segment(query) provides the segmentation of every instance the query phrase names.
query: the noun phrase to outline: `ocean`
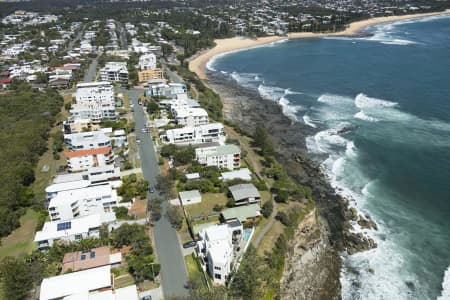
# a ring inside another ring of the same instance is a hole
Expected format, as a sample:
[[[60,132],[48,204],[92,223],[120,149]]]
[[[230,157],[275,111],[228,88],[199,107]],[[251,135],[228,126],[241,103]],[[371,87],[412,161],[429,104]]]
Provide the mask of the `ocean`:
[[[210,71],[229,75],[243,87],[257,91],[265,99],[278,102],[286,115],[296,122],[302,122],[317,129],[316,135],[307,137],[307,146],[311,156],[322,164],[332,184],[339,193],[351,199],[351,205],[363,214],[367,214],[378,223],[378,230],[363,230],[355,224],[355,231],[364,231],[378,242],[378,248],[350,256],[343,254],[343,268],[341,273],[342,299],[450,299],[450,36],[450,15],[446,15],[375,25],[365,30],[369,35],[362,37],[334,37],[285,41],[215,57],[208,65]]]

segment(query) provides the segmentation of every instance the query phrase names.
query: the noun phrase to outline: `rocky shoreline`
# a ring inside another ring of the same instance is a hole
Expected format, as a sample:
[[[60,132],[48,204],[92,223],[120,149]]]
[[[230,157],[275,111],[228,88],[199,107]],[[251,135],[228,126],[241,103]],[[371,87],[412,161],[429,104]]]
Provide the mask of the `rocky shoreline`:
[[[262,99],[258,92],[243,88],[229,77],[216,72],[211,72],[208,76],[207,84],[220,95],[223,103],[223,111],[225,119],[229,120],[250,131],[258,124],[263,124],[271,136],[276,152],[276,157],[285,167],[289,175],[300,183],[311,187],[316,204],[318,222],[309,222],[309,227],[305,230],[305,222],[301,223],[295,234],[295,238],[290,241],[290,252],[287,258],[285,272],[281,281],[282,299],[340,299],[341,295],[340,276],[342,261],[340,254],[345,250],[349,255],[376,247],[376,243],[370,238],[360,233],[354,233],[352,224],[357,224],[364,229],[376,229],[376,223],[371,220],[369,216],[362,216],[353,208],[349,208],[348,201],[338,195],[328,182],[320,167],[312,160],[307,152],[305,138],[314,134],[318,130],[299,122],[295,122],[284,115],[280,106],[275,102]]]

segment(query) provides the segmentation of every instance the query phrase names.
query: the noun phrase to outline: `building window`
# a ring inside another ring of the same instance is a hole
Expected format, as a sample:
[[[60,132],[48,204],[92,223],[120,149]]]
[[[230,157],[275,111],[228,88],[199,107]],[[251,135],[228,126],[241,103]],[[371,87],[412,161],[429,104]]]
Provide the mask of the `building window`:
[[[221,274],[219,274],[215,273],[215,279],[217,279],[221,280]]]
[[[82,239],[82,235],[80,234],[76,234],[75,236],[75,240],[81,240]]]
[[[219,270],[220,272],[221,268],[216,266],[214,268],[215,270]]]

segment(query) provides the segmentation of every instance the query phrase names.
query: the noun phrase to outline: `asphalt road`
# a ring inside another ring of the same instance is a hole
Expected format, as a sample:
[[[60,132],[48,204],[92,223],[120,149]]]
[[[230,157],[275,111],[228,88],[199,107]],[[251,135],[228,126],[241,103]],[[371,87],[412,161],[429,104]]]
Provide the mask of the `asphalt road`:
[[[87,71],[87,72],[84,77],[84,82],[91,82],[95,80],[96,70],[98,64],[98,60],[97,59],[93,59]]]
[[[163,213],[163,217],[155,223],[153,230],[157,256],[161,266],[162,288],[165,300],[171,297],[187,297],[188,291],[183,287],[187,281],[187,274],[177,234],[165,216],[165,212],[168,206],[168,201],[163,201],[162,207]],[[131,90],[120,90],[128,95],[130,102],[134,104],[134,116],[136,135],[141,141],[139,146],[141,162],[144,178],[152,185],[156,185],[156,178],[160,171],[153,143],[149,133],[141,133],[141,129],[145,127],[146,121],[146,117],[142,108],[138,103],[138,96],[142,94],[144,90]],[[153,193],[148,195],[154,196]]]
[[[67,49],[69,52],[72,51],[75,44],[78,40],[80,40],[84,32],[86,25],[84,25],[77,33],[74,39],[70,41]]]
[[[128,48],[128,44],[127,39],[126,32],[123,26],[120,22],[116,21],[117,26],[119,33],[119,37],[121,41],[121,46],[123,50],[127,50]]]
[[[171,82],[176,83],[184,83],[183,79],[176,73],[171,71],[167,66],[164,60],[162,58],[160,61],[163,67],[165,74],[167,74],[169,77]]]

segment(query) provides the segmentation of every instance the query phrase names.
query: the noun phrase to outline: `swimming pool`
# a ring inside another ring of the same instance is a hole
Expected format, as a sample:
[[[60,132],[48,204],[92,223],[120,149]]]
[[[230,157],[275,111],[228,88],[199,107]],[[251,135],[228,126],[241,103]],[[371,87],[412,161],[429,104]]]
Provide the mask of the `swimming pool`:
[[[248,241],[250,237],[252,230],[250,229],[245,229],[243,232],[243,239],[246,241]]]

